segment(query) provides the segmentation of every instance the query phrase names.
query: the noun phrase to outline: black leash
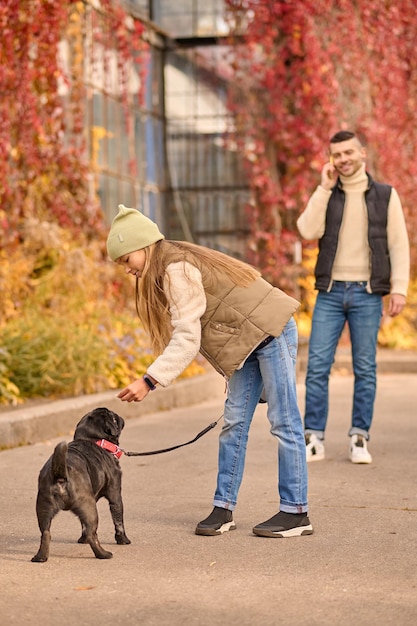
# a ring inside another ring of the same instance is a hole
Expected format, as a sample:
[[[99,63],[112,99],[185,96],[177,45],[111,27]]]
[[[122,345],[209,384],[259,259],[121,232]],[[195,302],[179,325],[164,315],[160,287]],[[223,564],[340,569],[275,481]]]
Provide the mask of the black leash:
[[[160,454],[172,451],[179,448],[189,445],[195,442],[204,435],[216,426],[223,417],[223,413],[216,421],[210,424],[196,435],[193,439],[187,442],[167,448],[153,451],[143,452],[130,452],[122,450],[126,456],[146,456]]]

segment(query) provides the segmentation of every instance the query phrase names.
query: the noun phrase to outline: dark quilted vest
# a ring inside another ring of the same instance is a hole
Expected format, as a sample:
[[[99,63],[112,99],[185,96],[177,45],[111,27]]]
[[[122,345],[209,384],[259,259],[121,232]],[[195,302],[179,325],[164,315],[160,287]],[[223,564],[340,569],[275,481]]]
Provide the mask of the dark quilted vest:
[[[387,222],[388,208],[392,186],[375,182],[368,173],[368,187],[365,193],[365,200],[368,216],[368,238],[371,254],[370,262],[371,268],[370,286],[373,293],[386,296],[390,291],[390,282],[391,268],[387,238]],[[342,221],[345,199],[345,194],[339,179],[333,190],[327,207],[325,231],[319,242],[319,253],[315,271],[315,288],[322,291],[327,291],[331,281],[331,273],[337,248],[339,231]]]

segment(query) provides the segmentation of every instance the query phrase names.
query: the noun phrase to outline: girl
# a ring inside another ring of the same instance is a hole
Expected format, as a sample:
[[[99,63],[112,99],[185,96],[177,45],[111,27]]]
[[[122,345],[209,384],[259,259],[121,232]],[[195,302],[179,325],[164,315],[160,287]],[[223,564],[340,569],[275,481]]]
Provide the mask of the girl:
[[[224,410],[224,423],[219,439],[218,475],[212,513],[197,525],[195,532],[200,535],[219,535],[235,528],[233,514],[243,474],[249,427],[263,389],[267,403],[272,435],[277,438],[278,450],[280,511],[270,519],[254,527],[252,533],[265,537],[286,537],[312,534],[313,530],[307,514],[307,472],[304,434],[296,396],[295,364],[297,347],[297,328],[292,316],[299,303],[265,281],[254,268],[222,253],[189,243],[165,240],[157,225],[138,211],[119,205],[119,212],[112,223],[107,242],[108,256],[136,277],[136,308],[144,327],[149,333],[157,357],[143,377],[134,381],[118,394],[122,401],[142,401],[158,384],[165,388],[190,364],[199,351],[228,382],[228,390]]]

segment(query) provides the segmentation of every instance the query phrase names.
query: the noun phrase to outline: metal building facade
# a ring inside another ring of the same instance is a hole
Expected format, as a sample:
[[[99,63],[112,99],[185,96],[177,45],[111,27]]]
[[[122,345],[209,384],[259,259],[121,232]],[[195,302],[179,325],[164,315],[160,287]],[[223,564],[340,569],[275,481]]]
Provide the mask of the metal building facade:
[[[145,59],[146,67],[128,67],[129,108],[128,112],[130,132],[126,132],[126,112],[121,101],[117,83],[117,61],[110,58],[105,63],[100,50],[89,51],[90,65],[87,74],[87,122],[89,141],[89,156],[94,172],[95,188],[108,221],[112,218],[120,203],[140,209],[161,225],[168,238],[185,239],[243,258],[245,254],[246,229],[245,208],[249,193],[240,158],[230,138],[233,131],[233,119],[227,107],[229,71],[227,63],[227,24],[224,20],[224,0],[131,0],[123,3],[132,17],[146,24],[146,37],[150,47]],[[88,2],[86,30],[100,27],[100,9]],[[145,100],[141,103],[137,96],[138,86],[144,75],[146,82],[144,86]]]

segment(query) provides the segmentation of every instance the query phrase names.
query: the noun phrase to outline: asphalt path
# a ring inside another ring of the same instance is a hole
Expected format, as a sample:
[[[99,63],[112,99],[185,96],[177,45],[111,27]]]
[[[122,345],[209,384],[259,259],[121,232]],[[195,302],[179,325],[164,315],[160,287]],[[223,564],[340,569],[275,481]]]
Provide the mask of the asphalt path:
[[[62,437],[0,452],[1,489],[0,578],[0,615],[7,626],[111,626],[176,626],[181,624],[211,626],[335,626],[414,626],[417,622],[417,458],[417,374],[381,374],[379,380],[375,416],[369,448],[375,460],[371,466],[353,466],[347,458],[353,378],[339,375],[331,378],[330,413],[326,439],[326,460],[309,465],[310,518],[315,530],[312,536],[283,539],[255,538],[250,529],[279,510],[276,486],[276,443],[270,434],[265,404],[258,407],[250,433],[245,474],[235,515],[237,530],[218,537],[195,536],[194,526],[211,511],[217,464],[217,438],[221,424],[193,445],[159,456],[121,458],[126,531],[132,544],[117,546],[106,500],[99,501],[99,537],[104,547],[114,553],[112,560],[96,560],[89,546],[75,543],[81,531],[77,517],[64,511],[53,520],[50,559],[44,564],[30,562],[40,543],[35,508],[38,471]],[[171,446],[188,440],[221,415],[223,398],[220,392],[208,401],[127,420],[120,442],[125,450],[144,451]],[[304,386],[299,384],[299,399],[303,407]]]

